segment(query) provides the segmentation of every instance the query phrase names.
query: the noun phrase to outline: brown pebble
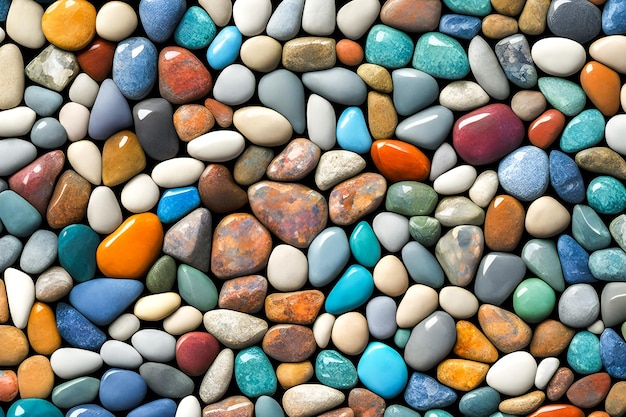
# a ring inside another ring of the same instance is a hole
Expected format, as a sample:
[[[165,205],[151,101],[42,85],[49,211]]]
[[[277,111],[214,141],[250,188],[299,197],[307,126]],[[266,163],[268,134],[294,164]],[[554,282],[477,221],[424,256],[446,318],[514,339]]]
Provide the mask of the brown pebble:
[[[576,331],[564,325],[560,321],[549,319],[538,324],[535,329],[533,337],[530,344],[530,353],[535,357],[540,358],[557,356],[561,354],[568,346]]]
[[[491,250],[495,251],[512,252],[518,245],[521,239],[524,229],[525,210],[523,206],[518,200],[511,196],[507,195],[499,195],[494,198],[489,205],[486,213],[484,225],[484,235],[485,243]]]
[[[626,180],[626,162],[622,156],[608,147],[594,147],[582,150],[575,155],[575,161],[578,166],[583,169],[594,173],[610,175],[621,180]]]
[[[546,25],[546,20],[551,1],[552,0],[527,0],[518,21],[519,30],[527,35],[539,35],[544,32]]]
[[[334,187],[329,196],[329,214],[331,221],[337,225],[344,226],[352,224],[378,208],[382,202],[387,189],[387,183],[384,177],[380,174],[367,172],[342,182]]]
[[[262,341],[262,350],[270,357],[281,362],[301,362],[306,360],[314,353],[317,346],[315,340],[312,330],[308,327],[294,324],[279,324],[269,328]]]
[[[294,386],[308,382],[314,376],[314,369],[310,361],[305,361],[298,363],[281,363],[276,369],[276,376],[279,383],[283,389],[288,389]]]
[[[73,170],[66,170],[60,177],[55,187],[47,210],[46,217],[48,224],[55,229],[60,229],[71,224],[79,223],[84,219],[91,192],[91,184],[85,179]]]
[[[254,405],[247,397],[240,395],[235,395],[209,405],[208,405],[202,409],[202,417],[253,417],[254,413]]]
[[[316,319],[325,299],[324,294],[318,290],[306,290],[297,292],[281,293],[274,293],[267,296],[265,300],[265,313],[268,319],[275,322],[282,323],[301,324],[303,325],[312,324]]]
[[[179,137],[182,141],[187,142],[207,132],[212,129],[215,123],[215,117],[207,107],[199,104],[186,104],[179,107],[173,114],[173,123],[176,131]]]
[[[18,382],[16,373],[12,370],[0,370],[0,402],[9,402],[13,400],[17,395],[19,391]]]
[[[491,0],[492,7],[499,13],[504,15],[511,16],[515,16],[519,15],[523,8],[526,0]]]
[[[440,0],[387,0],[383,5],[380,12],[380,18],[382,22],[387,25],[406,32],[427,32],[435,30],[438,26],[441,15],[442,5]]]
[[[245,313],[258,313],[263,307],[268,287],[268,282],[266,278],[260,275],[250,275],[228,280],[222,285],[218,299],[218,306],[221,308],[229,309]]]
[[[493,305],[485,304],[478,309],[478,320],[482,330],[490,341],[494,344],[497,349],[505,353],[510,353],[524,348],[530,343],[532,335],[532,330],[522,319],[515,314],[504,309]]]
[[[135,133],[128,130],[124,130],[113,135],[106,140],[103,148],[102,157],[102,180],[104,185],[111,187],[122,184],[143,171],[146,166],[146,159],[144,151]]]
[[[8,321],[10,317],[9,312],[8,302],[5,285],[3,280],[0,280],[0,324],[4,324]]]
[[[482,33],[488,38],[497,40],[502,39],[518,32],[518,23],[514,18],[499,14],[490,14],[483,19],[482,24]]]
[[[319,415],[316,417],[354,417],[354,412],[351,408],[347,407],[343,407],[345,408],[341,408],[334,410],[329,411]]]
[[[245,205],[248,201],[247,194],[234,180],[229,170],[226,166],[219,164],[208,164],[198,180],[198,192],[203,203],[211,212],[220,213],[226,213],[234,211]]]
[[[35,355],[24,360],[20,365],[17,372],[20,398],[36,398],[45,399],[50,395],[54,386],[54,381],[55,377],[50,362],[46,356],[40,355]]]
[[[544,391],[534,391],[524,395],[504,400],[499,405],[499,410],[501,413],[517,415],[526,415],[531,413],[540,407],[544,402],[546,397]]]
[[[605,399],[611,387],[611,378],[609,374],[605,372],[598,372],[584,377],[573,383],[566,392],[567,397],[573,405],[575,405],[581,408],[593,408]]]
[[[214,118],[216,123],[221,127],[224,128],[228,127],[232,125],[233,115],[233,110],[231,107],[212,98],[208,98],[204,101],[204,105],[210,111]]]
[[[511,108],[516,115],[521,119],[528,122],[535,120],[538,117],[544,112],[547,106],[547,102],[544,95],[540,91],[523,90],[516,93],[511,100]]]
[[[572,384],[574,380],[574,375],[573,371],[566,367],[562,367],[558,369],[550,380],[546,388],[546,392],[547,398],[551,401],[558,401],[567,391]]]
[[[357,75],[372,89],[382,93],[391,93],[393,89],[393,84],[391,75],[387,69],[379,65],[368,63],[360,65],[357,69]]]
[[[465,359],[488,363],[494,363],[498,358],[498,353],[496,349],[486,336],[471,322],[463,320],[459,320],[456,324],[456,330],[457,336],[455,344],[453,348],[454,353],[460,357]]]
[[[283,45],[282,58],[282,63],[285,69],[296,72],[307,72],[328,69],[334,67],[336,62],[336,41],[331,38],[307,36],[293,39],[288,41]]]
[[[0,346],[2,347],[0,350],[0,366],[14,366],[18,365],[28,356],[29,350],[29,345],[26,337],[22,330],[10,325],[0,325]]]
[[[610,390],[606,398],[605,403],[605,411],[612,417],[623,417],[626,413],[626,381],[619,381],[614,384]]]
[[[321,149],[314,143],[308,139],[304,138],[297,138],[290,141],[284,149],[272,161],[267,168],[266,173],[269,179],[276,181],[300,181],[315,169],[321,156]]]
[[[268,166],[274,157],[274,151],[270,148],[263,147],[256,145],[249,145],[238,158],[234,166],[233,173],[234,180],[241,185],[248,186],[253,184],[262,179]]]
[[[398,117],[392,100],[389,95],[374,91],[370,91],[367,96],[367,114],[369,131],[374,139],[382,139],[389,138],[393,136],[398,123]]]
[[[363,388],[353,388],[348,395],[348,405],[353,411],[355,417],[382,417],[386,407],[385,401],[383,398],[368,390]]]

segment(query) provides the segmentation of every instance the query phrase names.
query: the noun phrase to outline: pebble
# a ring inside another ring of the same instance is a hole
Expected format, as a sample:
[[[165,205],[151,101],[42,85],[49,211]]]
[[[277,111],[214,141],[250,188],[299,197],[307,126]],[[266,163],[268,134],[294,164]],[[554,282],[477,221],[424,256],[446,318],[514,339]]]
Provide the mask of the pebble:
[[[535,379],[535,386],[541,390],[545,390],[548,384],[557,371],[559,367],[560,363],[559,359],[552,357],[548,357],[550,358],[545,358],[539,362]]]
[[[531,203],[527,210],[525,225],[526,231],[535,237],[540,238],[546,238],[554,236],[562,232],[569,225],[571,217],[567,209],[563,206],[555,199],[549,196],[542,196]],[[551,214],[546,216],[546,212]]]
[[[517,86],[524,89],[533,88],[537,83],[537,73],[531,55],[531,50],[528,42],[526,38],[523,34],[513,34],[499,41],[495,47],[495,53],[501,65],[508,80]]]
[[[513,304],[515,313],[519,315],[523,320],[529,323],[537,323],[547,318],[551,313],[555,306],[556,296],[552,288],[546,283],[540,279],[536,278],[530,278],[521,282],[517,287],[513,295]]]
[[[473,293],[463,288],[454,286],[447,286],[442,288],[439,294],[439,304],[443,310],[456,319],[467,319],[472,317],[477,313],[479,305],[478,300]]]
[[[336,351],[332,350],[322,350],[317,356],[315,362],[315,374],[317,379],[326,386],[337,389],[346,389],[353,388],[357,382],[357,370],[350,360]]]
[[[573,383],[567,391],[566,395],[573,405],[583,408],[592,408],[599,404],[607,395],[611,385],[611,380],[609,374],[603,372],[585,376]]]
[[[142,100],[149,94],[157,80],[157,49],[148,39],[141,37],[131,37],[119,42],[114,54],[112,72],[112,78],[124,96],[131,100]]]
[[[375,216],[372,225],[375,234],[382,246],[390,252],[397,252],[409,241],[408,224],[408,219],[405,217],[396,213],[382,212]]]
[[[454,111],[469,111],[485,105],[489,102],[489,96],[480,85],[472,81],[453,81],[442,89],[439,96],[439,100],[440,104]]]
[[[518,117],[524,121],[532,121],[541,115],[546,108],[547,103],[544,96],[540,92],[523,90],[516,93],[511,100],[511,107],[513,111]]]
[[[275,293],[268,295],[265,299],[265,312],[268,318],[274,322],[300,324],[306,325],[314,322],[318,315],[324,301],[324,296],[319,290],[305,290],[288,293]]]
[[[436,100],[438,93],[438,86],[434,77],[423,71],[411,68],[402,68],[392,71],[391,75],[394,88],[392,97],[393,97],[394,106],[399,114],[403,116],[409,116],[427,107]],[[415,95],[419,92],[419,95]]]
[[[589,255],[570,235],[561,235],[557,242],[557,249],[565,280],[568,284],[585,283],[592,283],[596,281],[588,267]]]
[[[4,346],[8,346],[10,348],[5,349],[0,356],[0,363],[4,366],[17,366],[28,356],[28,340],[22,331],[16,327],[9,325],[0,325],[0,340],[2,340]]]
[[[379,2],[368,0],[352,0],[345,4],[338,10],[336,22],[337,28],[341,31],[343,35],[350,39],[355,40],[364,35],[378,17],[381,7]]]
[[[460,225],[453,228],[444,235],[438,242],[435,249],[435,254],[439,262],[447,277],[453,285],[465,286],[469,284],[474,277],[477,268],[484,248],[484,238],[482,230],[479,227],[471,225]]]
[[[175,399],[183,398],[191,394],[194,389],[194,384],[192,379],[176,368],[162,363],[147,362],[139,367],[139,373],[151,391],[158,395],[166,398]]]
[[[580,71],[584,65],[586,60],[586,53],[584,48],[580,43],[566,37],[550,37],[541,39],[532,46],[531,52],[532,58],[537,67],[547,74],[559,77],[568,77]]]
[[[575,333],[574,330],[569,328],[558,321],[547,319],[536,326],[530,345],[530,351],[533,356],[541,358],[560,355],[568,346]]]
[[[583,111],[585,103],[586,97],[581,87],[565,79],[554,77],[540,77],[537,83],[540,90],[544,95],[547,101],[555,108],[567,116],[575,116]]]
[[[276,370],[277,379],[282,388],[287,389],[307,382],[314,376],[314,368],[310,361],[305,361],[298,363],[283,363],[278,366]]]
[[[339,406],[345,399],[345,395],[339,390],[319,384],[302,384],[288,389],[283,396],[282,401],[283,408],[286,414],[291,417],[305,417],[319,414]]]
[[[498,177],[499,183],[506,192],[515,198],[524,201],[532,201],[536,200],[545,193],[549,184],[549,178],[550,166],[547,154],[542,150],[533,146],[523,146],[512,152],[501,160],[498,167]],[[536,174],[532,176],[526,175],[527,169],[531,170]]]
[[[18,106],[27,92],[24,91],[24,72],[23,74],[24,62],[21,52],[17,46],[13,44],[5,44],[0,49],[0,58],[2,58],[2,64],[0,68],[2,69],[2,76],[0,76],[0,85],[4,91],[0,94],[0,109],[5,110]]]
[[[567,362],[574,371],[580,374],[586,375],[598,372],[602,369],[602,362],[601,357],[600,342],[597,336],[587,331],[582,331],[575,334],[571,341],[567,351]]]
[[[302,0],[283,1],[272,14],[267,24],[266,30],[268,34],[275,39],[282,41],[290,40],[296,36],[300,28],[302,21],[302,15],[304,8],[304,1]]]
[[[209,367],[203,378],[199,388],[199,396],[202,401],[209,404],[216,402],[225,394],[231,381],[234,368],[234,355],[231,349],[225,348],[218,353],[213,362]]]
[[[365,48],[365,57],[369,63],[392,69],[404,67],[411,59],[414,48],[413,42],[409,36],[400,30],[384,25],[378,24],[371,27],[367,36]]]
[[[203,316],[201,312],[192,306],[182,306],[175,310],[175,311],[163,320],[163,327],[165,331],[172,335],[181,335],[198,328],[202,323]]]
[[[443,33],[429,32],[420,37],[417,42],[413,59],[412,64],[414,68],[427,73],[434,77],[452,80],[464,78],[470,71],[469,61],[466,53],[460,44],[457,40]]]
[[[501,398],[499,393],[492,388],[487,386],[471,390],[462,396],[459,402],[459,410],[467,416],[492,415],[498,408]]]
[[[217,31],[216,25],[206,11],[202,7],[192,6],[185,13],[181,19],[174,33],[174,39],[178,45],[193,50],[200,49],[208,46],[215,36]]]
[[[105,140],[114,133],[131,126],[133,121],[131,110],[126,100],[117,86],[112,79],[106,79],[102,83],[91,111],[92,117],[89,118],[88,132],[90,137],[97,140]]]
[[[74,80],[69,90],[69,96],[71,100],[88,108],[92,107],[96,99],[99,88],[98,83],[85,73],[80,73]]]
[[[130,36],[134,31],[138,24],[138,18],[134,9],[129,5],[125,3],[117,1],[110,1],[101,7],[96,16],[95,28],[97,33],[101,38],[114,42],[118,42]]]
[[[605,285],[601,294],[601,318],[607,327],[619,324],[623,322],[621,311],[619,307],[621,303],[621,294],[623,294],[624,284],[617,282],[613,282]]]
[[[430,162],[427,156],[415,146],[400,140],[385,139],[375,141],[372,145],[370,152],[375,165],[384,176],[386,178],[393,182],[407,180],[411,180],[422,181],[429,176]],[[413,169],[407,169],[410,165]],[[393,164],[388,162],[394,162]]]
[[[171,292],[164,292],[166,293],[147,295],[142,297],[134,304],[133,314],[142,320],[149,321],[158,321],[163,319],[177,310],[181,303],[181,298],[177,293]]]
[[[346,265],[350,256],[348,239],[344,231],[338,228],[330,227],[320,232],[311,242],[307,256],[308,264],[308,279],[311,284],[316,287],[320,287],[328,284],[338,276]]]
[[[497,349],[507,354],[513,352],[517,351],[527,346],[531,342],[532,332],[530,326],[514,313],[494,305],[484,304],[479,307],[478,314],[478,318],[481,328],[487,337]]]
[[[19,44],[28,48],[38,49],[44,46],[46,42],[46,38],[43,32],[41,22],[44,12],[43,7],[39,4],[34,3],[22,0],[18,0],[16,3],[10,2],[10,8],[7,4],[8,11],[5,15],[6,27],[5,25],[6,34]]]
[[[453,348],[456,338],[456,331],[454,327],[454,320],[447,313],[438,311],[433,313],[420,322],[412,331],[408,342],[405,349],[404,358],[406,363],[412,368],[418,371],[426,371],[432,368],[440,362]],[[435,341],[439,349],[435,351],[428,349],[426,340]]]
[[[510,90],[508,81],[501,67],[495,54],[487,42],[481,36],[476,36],[471,40],[468,53],[469,64],[478,84],[491,96],[496,99],[503,99],[508,97]]]
[[[613,53],[615,49],[613,48],[619,48],[621,44],[623,44],[626,39],[621,35],[612,35],[600,38],[592,43],[589,48],[589,55],[596,60],[621,73],[626,72],[626,63],[618,56]]]
[[[408,242],[402,249],[402,261],[409,275],[415,282],[427,285],[436,288],[440,288],[444,282],[444,273],[435,256],[422,245],[417,242]]]
[[[99,391],[99,400],[105,408],[111,411],[122,411],[132,409],[140,405],[147,393],[147,385],[139,374],[133,371],[112,368],[105,372],[101,379]]]
[[[445,359],[437,366],[437,377],[438,381],[454,389],[464,391],[468,391],[476,388],[483,382],[490,365],[461,359]]]
[[[528,352],[522,351],[517,351],[508,354],[500,358],[489,370],[486,377],[487,384],[501,393],[510,396],[518,396],[524,394],[533,386],[537,369],[537,365],[534,358]]]
[[[270,284],[278,290],[283,292],[299,290],[307,282],[309,266],[308,265],[307,256],[300,250],[292,246],[283,244],[275,247],[269,256],[267,268],[267,278]]]
[[[439,22],[439,31],[448,35],[463,39],[470,40],[477,35],[481,28],[481,19],[477,17],[460,14],[443,14]]]
[[[557,401],[563,396],[574,381],[574,373],[569,368],[565,367],[560,367],[556,372],[550,381],[548,385],[546,390],[548,399],[552,401]]]
[[[352,311],[343,314],[337,317],[332,327],[331,338],[332,342],[339,351],[347,355],[353,356],[361,354],[365,349],[368,342],[369,332],[366,319],[360,312]]]
[[[348,225],[353,223],[375,210],[381,203],[385,193],[387,184],[385,178],[379,174],[371,173],[364,173],[342,182],[334,187],[330,194],[328,201],[329,213],[330,220],[335,224],[340,225]],[[349,199],[355,202],[350,207],[344,204],[345,199]]]
[[[413,372],[410,377],[404,395],[404,399],[410,406],[419,411],[424,411],[446,407],[457,401],[457,395],[454,390],[440,383],[435,379],[425,374],[418,372]]]
[[[572,39],[582,44],[587,42],[597,36],[601,29],[601,12],[594,4],[581,1],[574,1],[572,2],[559,2],[550,5],[547,16],[547,24],[550,31],[556,35]]]
[[[613,385],[606,397],[605,407],[606,411],[616,415],[624,412],[624,404],[622,400],[625,392],[624,388],[626,385],[619,382]]]
[[[336,45],[336,49],[337,59],[342,63],[349,66],[357,66],[361,64],[364,58],[364,53],[363,49],[360,44],[352,40],[348,39],[341,39]],[[357,73],[358,75],[358,68]]]
[[[143,363],[143,359],[139,352],[132,346],[121,341],[115,340],[108,340],[101,346],[100,353],[104,362],[108,365],[115,368],[132,369],[136,369]]]
[[[433,313],[437,309],[438,303],[438,299],[436,291],[426,285],[420,284],[414,284],[408,288],[397,308],[395,319],[399,327],[406,328],[413,328]]]
[[[445,107],[441,106],[431,106],[407,118],[398,124],[395,133],[398,138],[424,149],[433,150],[438,148],[443,142],[448,135],[453,125],[453,115],[451,111]],[[424,131],[429,131],[428,135],[424,135]]]
[[[485,255],[480,262],[474,282],[474,293],[481,302],[499,306],[512,295],[517,286],[521,283],[526,271],[526,267],[521,258],[515,255],[507,253],[492,252]],[[503,279],[503,272],[507,270],[507,279]]]
[[[98,353],[88,350],[70,347],[61,347],[54,352],[50,358],[50,362],[55,375],[61,378],[69,380],[75,378],[89,375],[102,367],[103,361],[101,357]]]
[[[239,349],[253,345],[261,341],[269,326],[266,321],[244,313],[223,309],[209,310],[204,314],[203,323],[208,332],[217,338],[220,342],[228,347],[235,349]]]
[[[85,376],[70,380],[56,386],[53,390],[51,400],[57,407],[70,409],[80,405],[81,404],[87,404],[92,402],[97,398],[99,389],[100,382],[97,378]]]

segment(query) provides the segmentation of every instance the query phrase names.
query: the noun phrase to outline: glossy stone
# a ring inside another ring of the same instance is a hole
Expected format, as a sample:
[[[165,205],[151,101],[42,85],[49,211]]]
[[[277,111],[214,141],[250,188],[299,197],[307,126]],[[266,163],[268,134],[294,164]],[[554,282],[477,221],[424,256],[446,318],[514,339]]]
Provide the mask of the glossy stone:
[[[261,395],[273,395],[277,387],[277,381],[275,373],[268,358],[259,347],[253,346],[240,351],[235,358],[235,379],[239,388],[244,395],[255,398]]]
[[[417,42],[412,62],[412,66],[417,69],[426,72],[434,77],[446,79],[460,79],[464,77],[469,73],[470,67],[467,55],[459,43],[453,38],[442,33],[432,32],[428,32],[420,37]]]

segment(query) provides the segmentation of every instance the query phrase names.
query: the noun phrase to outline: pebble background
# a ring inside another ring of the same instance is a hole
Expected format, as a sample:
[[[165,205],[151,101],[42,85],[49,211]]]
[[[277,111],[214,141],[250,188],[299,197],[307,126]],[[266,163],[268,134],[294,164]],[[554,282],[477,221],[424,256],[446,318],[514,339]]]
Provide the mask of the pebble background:
[[[282,0],[142,0],[138,2],[0,0],[0,361],[0,416],[259,417],[415,417],[482,416],[619,417],[626,415],[626,160],[626,0]]]

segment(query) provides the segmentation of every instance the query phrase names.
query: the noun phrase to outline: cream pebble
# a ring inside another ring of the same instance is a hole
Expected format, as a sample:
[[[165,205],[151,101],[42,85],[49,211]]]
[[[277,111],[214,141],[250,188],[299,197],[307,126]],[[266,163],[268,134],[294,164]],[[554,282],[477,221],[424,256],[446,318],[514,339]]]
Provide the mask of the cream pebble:
[[[248,37],[258,35],[263,32],[271,16],[272,10],[272,4],[270,0],[235,0],[232,13],[234,22],[241,34]]]
[[[290,122],[282,115],[276,111],[266,107],[258,106],[249,106],[238,109],[234,112],[233,119],[234,126],[249,140],[253,143],[260,146],[279,146],[288,142],[291,138],[293,131]]]
[[[10,109],[18,106],[22,101],[24,94],[25,79],[24,72],[24,63],[22,54],[19,48],[14,44],[9,43],[5,45],[0,46],[0,110]],[[0,36],[4,34],[3,31]]]
[[[529,353],[525,351],[516,351],[500,358],[489,370],[486,377],[486,381],[488,385],[502,394],[510,396],[518,396],[527,392],[534,384],[537,368],[537,364],[534,357]]]
[[[59,121],[66,131],[69,142],[74,142],[83,139],[87,136],[90,114],[89,109],[80,103],[73,102],[69,102],[62,106],[59,112]]]
[[[549,357],[542,360],[537,367],[534,384],[538,389],[543,390],[546,388],[550,380],[557,370],[560,364],[559,359],[554,357]]]
[[[109,187],[103,186],[98,186],[92,191],[87,208],[87,220],[91,228],[98,233],[103,234],[108,234],[113,232],[123,221],[122,213],[116,195]]]
[[[612,35],[610,36],[603,37],[593,42],[589,48],[589,53],[593,59],[623,74],[626,74],[626,56],[623,52],[626,48],[626,36],[622,35]]]
[[[366,348],[369,338],[369,331],[366,318],[359,312],[353,311],[341,315],[337,317],[333,325],[331,336],[332,342],[339,351],[347,355],[352,356],[360,354]]]
[[[133,213],[142,213],[151,210],[158,202],[160,195],[159,187],[148,174],[139,174],[131,179],[122,189],[120,201],[123,207],[127,210]]]
[[[626,84],[625,84],[621,87],[620,92],[620,103],[622,107],[622,110],[626,111]]]
[[[135,348],[129,344],[118,340],[109,340],[104,343],[100,349],[100,354],[105,364],[111,367],[127,369],[137,369],[143,362],[143,358]]]
[[[446,286],[440,290],[439,297],[439,304],[443,310],[447,312],[451,316],[456,319],[467,319],[472,317],[477,313],[479,306],[478,300],[474,294],[465,288],[454,286]]]
[[[74,80],[69,90],[69,97],[71,101],[78,103],[88,108],[93,106],[99,90],[99,84],[88,75],[85,73],[80,73]]]
[[[475,182],[477,175],[476,169],[470,165],[460,165],[438,176],[433,183],[433,188],[438,194],[449,195],[461,194],[470,189],[470,188]]]
[[[525,227],[528,233],[537,238],[546,238],[554,236],[564,231],[570,223],[571,216],[567,209],[551,196],[542,196],[530,204],[527,210],[525,221]]]
[[[408,273],[401,260],[394,255],[386,255],[379,260],[375,266],[373,272],[374,286],[380,291],[386,295],[393,297],[399,296],[403,294],[407,291],[409,283],[409,278]]]
[[[605,329],[605,326],[603,321],[601,320],[597,320],[587,328],[588,331],[597,335],[601,335]]]
[[[224,348],[219,353],[205,374],[200,384],[198,393],[202,401],[207,404],[213,403],[221,399],[227,391],[233,375],[234,365],[234,360],[235,356],[232,350],[228,348]]]
[[[493,170],[487,170],[479,174],[474,183],[469,190],[469,197],[475,204],[483,208],[487,207],[491,201],[495,196],[498,189],[499,183],[497,172]]]
[[[232,130],[219,130],[206,133],[188,142],[187,147],[187,151],[191,157],[204,161],[213,162],[225,162],[234,159],[240,155],[245,148],[245,139],[240,133]]]
[[[345,395],[339,390],[320,384],[301,384],[288,389],[284,394],[282,400],[282,405],[286,414],[290,417],[309,417],[317,415],[341,405],[345,399]]]
[[[202,409],[199,400],[193,395],[188,395],[181,400],[178,404],[175,415],[174,417],[199,417],[202,413]]]
[[[240,58],[245,66],[254,71],[265,72],[269,72],[275,70],[282,59],[282,46],[276,39],[263,35],[248,38],[242,45],[240,51]]]
[[[483,88],[476,82],[464,80],[460,80],[451,82],[442,89],[439,95],[439,101],[441,105],[455,111],[469,111],[485,105],[489,102],[490,98]]]
[[[581,70],[586,61],[586,53],[584,47],[576,41],[570,39],[559,37],[550,37],[541,39],[534,43],[531,49],[531,55],[535,65],[548,74],[560,77],[566,77],[575,74]]]
[[[118,42],[131,36],[137,27],[138,23],[138,18],[136,13],[132,6],[122,1],[111,1],[104,4],[99,10],[96,17],[96,33],[102,38],[114,42]]]
[[[10,315],[14,326],[20,329],[26,328],[31,309],[35,301],[35,284],[32,278],[27,274],[17,269],[9,267],[4,272],[4,280]]]
[[[13,0],[9,9],[6,22],[6,33],[18,44],[31,49],[37,49],[43,47],[46,41],[41,25],[41,20],[44,14],[44,10],[42,6],[33,0]]]
[[[612,117],[607,121],[605,128],[605,138],[608,146],[616,152],[622,155],[626,155],[626,144],[624,138],[626,135],[626,114],[620,114]]]
[[[306,0],[304,6],[302,17],[302,29],[309,34],[316,36],[326,36],[330,35],[334,32],[336,23],[336,11],[335,0]]]
[[[323,313],[318,316],[313,325],[312,329],[317,345],[322,349],[326,348],[331,338],[331,334],[336,317],[329,313]]]
[[[181,303],[181,296],[174,292],[168,292],[164,293],[154,294],[145,296],[139,299],[135,304],[133,313],[141,320],[150,321],[158,321],[164,319],[178,309]]]
[[[199,5],[206,10],[213,21],[216,25],[221,27],[226,26],[229,22],[232,16],[232,8],[233,8],[231,0],[199,0]]]
[[[432,288],[422,284],[414,284],[407,290],[399,304],[396,314],[396,321],[399,327],[404,328],[412,328],[436,310],[439,304],[437,292]]]
[[[125,313],[121,315],[110,324],[108,328],[108,333],[112,338],[116,340],[123,341],[130,339],[140,328],[140,322],[137,316],[133,314],[129,313]]]
[[[336,145],[336,115],[333,105],[326,99],[316,94],[311,94],[307,102],[306,116],[309,139],[323,150],[330,150]]]
[[[69,380],[79,377],[88,375],[96,371],[102,367],[103,363],[102,357],[96,352],[77,348],[63,347],[53,352],[50,358],[50,362],[54,374],[63,379]]]
[[[0,43],[4,41],[6,36],[6,31],[5,33],[4,29],[0,28]]]
[[[203,314],[197,309],[189,305],[185,306],[182,306],[166,318],[163,322],[163,327],[165,331],[172,335],[177,336],[192,331],[202,324]]]
[[[339,9],[337,13],[336,22],[339,29],[347,38],[354,40],[361,38],[370,28],[378,16],[381,8],[379,0],[351,0]]]
[[[165,188],[171,188],[187,186],[197,181],[204,170],[205,166],[202,162],[194,158],[182,157],[177,157],[161,162],[153,168],[151,176],[154,182],[159,186]]]
[[[308,263],[306,255],[299,249],[287,244],[280,244],[273,249],[270,255],[267,266],[267,278],[270,284],[275,288],[280,291],[286,292],[299,290],[305,285],[308,279]]]
[[[98,185],[101,183],[102,159],[100,151],[97,145],[88,140],[80,140],[69,145],[67,152],[67,157],[68,161],[74,170],[88,181],[94,185]]]
[[[25,106],[20,106],[8,110],[0,111],[0,137],[15,137],[25,135],[31,130],[36,118],[36,112]]]

